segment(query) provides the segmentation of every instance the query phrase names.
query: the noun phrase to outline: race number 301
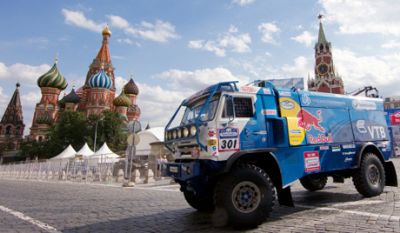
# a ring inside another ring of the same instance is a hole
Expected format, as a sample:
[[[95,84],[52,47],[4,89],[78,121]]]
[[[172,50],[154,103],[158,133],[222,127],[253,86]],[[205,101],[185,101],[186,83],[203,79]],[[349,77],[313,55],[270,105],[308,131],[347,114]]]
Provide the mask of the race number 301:
[[[239,131],[237,128],[233,128],[227,127],[228,128],[218,129],[218,139],[219,137],[218,149],[220,152],[231,151],[235,151],[239,150],[240,146],[239,139]]]

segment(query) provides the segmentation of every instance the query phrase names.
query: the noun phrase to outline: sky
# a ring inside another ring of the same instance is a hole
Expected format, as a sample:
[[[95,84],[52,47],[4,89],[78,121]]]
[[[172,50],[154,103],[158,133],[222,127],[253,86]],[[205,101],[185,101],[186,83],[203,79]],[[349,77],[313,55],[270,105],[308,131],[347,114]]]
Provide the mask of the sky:
[[[132,77],[139,87],[138,105],[141,109],[141,123],[152,127],[165,125],[182,100],[200,89],[219,81],[236,80],[244,84],[253,80],[277,78],[303,77],[314,76],[314,45],[317,38],[319,21],[317,16],[322,13],[325,34],[333,49],[333,61],[337,72],[343,79],[346,93],[371,84],[384,96],[399,96],[398,80],[400,74],[400,3],[396,0],[321,0],[317,1],[305,0],[222,0],[218,1],[206,0],[148,0],[114,1],[108,0],[86,1],[27,1],[15,0],[3,3],[0,9],[0,54],[0,115],[4,111],[15,89],[16,81],[21,83],[20,91],[26,134],[31,126],[35,105],[41,98],[40,90],[36,83],[38,77],[49,70],[57,56],[59,70],[68,82],[67,93],[83,84],[89,66],[99,50],[102,41],[101,30],[107,24],[112,32],[109,46],[112,60],[115,70],[117,94],[121,91],[122,86]]]

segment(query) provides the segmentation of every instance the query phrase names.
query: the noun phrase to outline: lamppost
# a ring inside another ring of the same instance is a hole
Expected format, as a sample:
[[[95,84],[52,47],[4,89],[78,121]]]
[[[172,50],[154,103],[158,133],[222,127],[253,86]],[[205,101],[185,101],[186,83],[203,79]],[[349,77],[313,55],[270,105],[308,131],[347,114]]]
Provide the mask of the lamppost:
[[[95,127],[94,142],[94,154],[96,151],[96,146],[97,134],[98,122],[101,120],[99,119],[97,120],[96,121]]]

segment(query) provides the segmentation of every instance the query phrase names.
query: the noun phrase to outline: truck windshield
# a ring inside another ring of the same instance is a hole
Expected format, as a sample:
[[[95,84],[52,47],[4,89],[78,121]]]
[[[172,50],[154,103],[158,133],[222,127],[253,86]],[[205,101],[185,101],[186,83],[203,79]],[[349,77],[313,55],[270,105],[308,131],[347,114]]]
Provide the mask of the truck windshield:
[[[200,112],[203,107],[204,103],[204,101],[201,102],[201,103],[191,107],[186,107],[181,123],[181,125],[185,125],[187,124],[194,123],[195,119],[198,117]],[[201,121],[209,121],[213,119],[215,114],[218,103],[218,100],[214,100],[209,103],[209,104],[200,117]]]

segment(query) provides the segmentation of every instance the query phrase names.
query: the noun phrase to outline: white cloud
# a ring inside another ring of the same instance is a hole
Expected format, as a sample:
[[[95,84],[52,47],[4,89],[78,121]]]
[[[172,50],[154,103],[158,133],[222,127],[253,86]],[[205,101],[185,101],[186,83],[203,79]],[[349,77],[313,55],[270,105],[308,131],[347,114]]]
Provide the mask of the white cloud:
[[[93,31],[97,32],[101,32],[103,27],[104,27],[105,23],[98,23],[92,20],[86,18],[86,16],[80,11],[75,11],[64,9],[62,9],[62,14],[64,15],[65,21],[68,24],[87,29]]]
[[[3,89],[4,88],[0,86],[0,113],[3,114],[4,114],[4,112],[8,104],[9,99],[10,97],[5,94]],[[3,115],[0,116],[1,118]]]
[[[263,23],[258,26],[258,29],[262,34],[261,40],[266,43],[275,44],[277,44],[276,38],[275,38],[280,31],[280,29],[276,24],[272,22],[273,23]]]
[[[159,42],[167,42],[171,39],[176,39],[180,37],[175,30],[175,26],[168,22],[163,21],[158,19],[155,23],[150,23],[143,20],[140,25],[131,26],[127,20],[120,16],[114,15],[109,15],[108,17],[110,21],[111,26],[118,28],[122,30],[127,34],[145,39],[154,41]]]
[[[239,30],[235,26],[231,25],[227,32],[221,35],[215,40],[195,40],[189,41],[188,46],[190,48],[203,50],[215,53],[215,55],[222,57],[226,56],[226,51],[234,52],[239,53],[243,53],[250,52],[251,38],[248,33],[239,34]]]
[[[376,33],[380,34],[400,36],[400,29],[399,25],[400,17],[400,5],[397,0],[388,0],[384,1],[366,0],[320,0],[319,3],[321,4],[322,8],[326,15],[327,21],[331,22],[335,22],[339,24],[339,32],[346,34],[353,34]]]
[[[234,0],[231,2],[240,6],[245,6],[251,4],[255,2],[255,0]]]
[[[313,70],[311,62],[308,61],[307,58],[303,57],[304,56],[300,56],[294,59],[294,64],[292,65],[286,64],[282,66],[281,71],[284,77],[300,77],[307,78],[310,71],[311,70]]]
[[[388,49],[392,49],[394,48],[399,49],[400,47],[400,42],[398,41],[390,40],[392,41],[389,41],[381,45],[383,46],[380,47]]]
[[[294,37],[291,37],[292,40],[294,40],[299,43],[305,44],[306,46],[310,46],[312,43],[316,38],[316,36],[311,34],[311,33],[307,31],[303,31],[303,33]]]
[[[38,77],[39,77],[46,72],[51,68],[51,66],[47,64],[43,64],[38,66],[34,66],[25,64],[18,63],[8,66],[7,66],[3,63],[0,62],[0,79],[5,80],[15,80],[23,83],[27,83],[32,84],[36,83]]]

